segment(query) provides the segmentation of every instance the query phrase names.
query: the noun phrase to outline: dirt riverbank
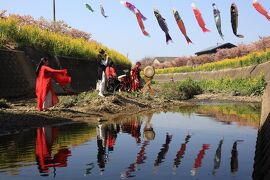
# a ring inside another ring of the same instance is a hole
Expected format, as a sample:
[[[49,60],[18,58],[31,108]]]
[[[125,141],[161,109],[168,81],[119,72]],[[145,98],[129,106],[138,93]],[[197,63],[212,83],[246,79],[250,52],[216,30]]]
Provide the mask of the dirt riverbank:
[[[204,94],[196,96],[194,99],[187,101],[179,101],[167,100],[156,97],[148,96],[144,96],[141,94],[129,94],[125,93],[108,96],[104,98],[98,96],[94,93],[86,93],[72,96],[64,96],[60,97],[60,103],[55,107],[43,112],[37,111],[36,106],[36,99],[11,100],[7,102],[11,108],[0,109],[0,135],[4,135],[13,133],[17,133],[29,129],[49,125],[55,125],[78,122],[96,123],[99,121],[107,121],[114,120],[122,116],[128,116],[135,114],[151,111],[166,111],[175,106],[184,106],[206,101],[211,102],[219,101],[217,102],[243,102],[256,103],[260,102],[261,98],[257,96],[248,97],[238,96],[234,96],[227,94]]]

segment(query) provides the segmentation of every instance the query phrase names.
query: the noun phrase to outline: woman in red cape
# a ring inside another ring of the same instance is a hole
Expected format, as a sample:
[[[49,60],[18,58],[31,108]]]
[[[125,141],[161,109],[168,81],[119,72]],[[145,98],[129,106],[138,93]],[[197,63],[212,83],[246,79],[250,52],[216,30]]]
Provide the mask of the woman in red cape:
[[[56,81],[58,83],[63,87],[69,83],[71,82],[71,77],[67,75],[67,69],[60,70],[56,70],[49,67],[48,68],[49,63],[48,58],[44,57],[46,58],[42,58],[37,68],[36,73],[37,77],[36,82],[36,90],[37,102],[38,110],[40,110],[41,111],[53,106],[59,102],[58,98],[52,88],[52,79],[53,77]]]

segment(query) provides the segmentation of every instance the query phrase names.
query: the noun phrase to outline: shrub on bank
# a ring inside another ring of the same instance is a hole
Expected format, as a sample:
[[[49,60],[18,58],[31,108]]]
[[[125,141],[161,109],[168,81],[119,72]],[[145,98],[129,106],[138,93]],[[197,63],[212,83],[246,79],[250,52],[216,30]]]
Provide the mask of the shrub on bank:
[[[253,95],[262,95],[264,90],[266,86],[266,82],[263,76],[257,76],[257,77],[242,79],[236,79],[234,80],[230,78],[224,78],[217,80],[194,80],[188,79],[174,83],[165,83],[161,85],[160,95],[167,99],[178,100],[182,100],[191,99],[195,95],[201,94],[202,92],[221,93],[230,93],[234,95],[250,96]]]
[[[131,65],[131,63],[128,58],[114,50],[106,47],[95,41],[88,41],[83,38],[74,38],[68,35],[58,32],[54,32],[47,30],[40,29],[37,25],[19,25],[18,20],[13,17],[9,17],[4,19],[0,19],[0,46],[3,47],[7,40],[17,44],[18,48],[29,47],[41,48],[47,51],[52,54],[57,55],[75,57],[87,58],[90,60],[95,60],[100,48],[106,49],[108,55],[114,60],[116,64]]]
[[[184,100],[186,99],[190,99],[194,97],[194,95],[197,95],[202,93],[203,92],[201,87],[200,87],[199,83],[190,79],[186,79],[188,80],[181,81],[178,85],[178,88],[179,98]]]
[[[161,85],[161,91],[160,95],[167,99],[180,100],[185,100],[193,98],[194,96],[202,93],[202,89],[199,84],[199,83],[190,79],[188,79],[186,80],[180,81],[176,83],[165,83]]]

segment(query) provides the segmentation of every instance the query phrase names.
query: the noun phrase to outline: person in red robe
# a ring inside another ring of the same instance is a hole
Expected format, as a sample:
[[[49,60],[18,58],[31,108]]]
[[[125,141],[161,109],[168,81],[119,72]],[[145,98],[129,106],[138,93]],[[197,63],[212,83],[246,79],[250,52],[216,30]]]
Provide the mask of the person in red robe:
[[[117,77],[116,72],[113,61],[111,60],[109,60],[107,64],[106,70],[105,71],[107,83],[107,91],[109,92],[113,92],[119,89],[120,82]]]
[[[141,78],[140,74],[141,70],[140,68],[141,64],[140,62],[137,62],[133,68],[131,70],[131,89],[134,93],[134,91],[139,91],[137,90],[141,89]]]
[[[45,58],[42,58],[37,68],[36,73],[37,77],[36,82],[36,90],[37,102],[38,110],[43,111],[57,104],[59,100],[52,88],[52,78],[63,87],[65,86],[71,82],[71,77],[67,75],[67,69],[60,70],[56,70],[49,67],[48,68],[49,62],[49,61],[47,57],[43,57]]]
[[[112,60],[110,60],[109,62],[108,60],[107,66],[105,71],[106,77],[106,79],[113,78],[117,78],[116,73],[114,66],[114,64]]]

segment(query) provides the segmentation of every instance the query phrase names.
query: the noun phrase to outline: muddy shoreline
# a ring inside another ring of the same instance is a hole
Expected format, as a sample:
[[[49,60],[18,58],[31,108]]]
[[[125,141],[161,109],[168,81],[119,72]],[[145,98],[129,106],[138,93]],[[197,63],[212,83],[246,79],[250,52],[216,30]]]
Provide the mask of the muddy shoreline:
[[[170,108],[180,106],[189,106],[204,103],[261,103],[261,97],[257,96],[248,97],[238,96],[233,96],[229,94],[204,94],[196,96],[193,99],[185,101],[168,100],[160,99],[156,97],[137,97],[125,94],[121,95],[117,95],[113,96],[108,96],[105,98],[95,97],[88,101],[81,102],[71,107],[65,107],[64,101],[75,97],[69,96],[60,97],[60,103],[56,107],[44,112],[37,111],[36,106],[36,100],[35,98],[20,100],[14,100],[8,101],[10,108],[0,109],[0,136],[18,133],[33,128],[52,125],[55,126],[63,124],[82,122],[94,124],[98,123],[100,121],[112,121],[124,116],[128,117],[137,114],[152,111],[150,112],[163,111],[169,111]]]

